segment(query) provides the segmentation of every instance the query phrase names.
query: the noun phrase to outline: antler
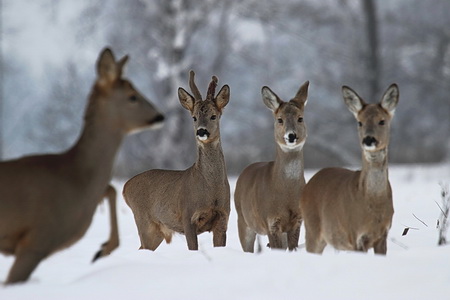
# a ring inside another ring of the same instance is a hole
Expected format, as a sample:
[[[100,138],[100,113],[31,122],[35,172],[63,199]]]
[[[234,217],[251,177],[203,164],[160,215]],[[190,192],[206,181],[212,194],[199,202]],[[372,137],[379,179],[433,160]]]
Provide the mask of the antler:
[[[196,85],[194,81],[195,74],[193,70],[190,71],[189,85],[191,90],[194,95],[195,100],[197,101],[197,100],[201,101],[202,99],[202,97],[199,90]]]
[[[212,76],[212,80],[209,85],[207,93],[207,100],[212,100],[214,99],[215,91],[217,85],[218,79],[216,76]]]

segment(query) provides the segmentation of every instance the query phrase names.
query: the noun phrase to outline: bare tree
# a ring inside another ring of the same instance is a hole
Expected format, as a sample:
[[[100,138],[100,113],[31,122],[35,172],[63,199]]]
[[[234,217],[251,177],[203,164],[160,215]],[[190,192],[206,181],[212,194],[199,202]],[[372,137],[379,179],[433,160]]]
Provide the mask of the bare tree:
[[[398,81],[402,95],[401,99],[406,99],[399,108],[396,122],[401,130],[395,130],[394,139],[399,141],[394,143],[390,155],[396,162],[435,162],[442,161],[449,155],[448,146],[450,139],[450,118],[450,106],[448,101],[450,73],[450,34],[448,30],[450,23],[448,16],[449,2],[444,0],[434,0],[432,6],[419,0],[407,1],[399,0],[384,8],[384,18],[381,37],[381,50],[384,54],[383,78]],[[425,103],[424,107],[419,111],[419,103]]]
[[[3,90],[3,72],[4,68],[3,63],[3,51],[0,51],[0,159],[3,159],[3,141],[4,137],[3,112],[3,103],[4,99]],[[0,0],[0,45],[3,45],[3,0]]]
[[[366,20],[366,28],[368,45],[367,62],[367,68],[368,72],[367,77],[369,84],[370,91],[369,95],[373,96],[378,94],[379,88],[380,69],[379,52],[378,25],[376,9],[376,5],[375,1],[371,0],[362,0],[362,6]]]

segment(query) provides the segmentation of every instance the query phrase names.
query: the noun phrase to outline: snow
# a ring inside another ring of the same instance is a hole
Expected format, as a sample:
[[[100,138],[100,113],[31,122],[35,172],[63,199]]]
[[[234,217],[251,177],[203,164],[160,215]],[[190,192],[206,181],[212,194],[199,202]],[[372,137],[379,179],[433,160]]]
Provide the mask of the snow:
[[[436,224],[440,212],[436,202],[441,203],[439,182],[449,183],[450,179],[450,169],[448,165],[435,165],[390,166],[390,179],[394,194],[395,213],[392,228],[389,235],[388,253],[386,257],[350,252],[340,252],[327,248],[322,256],[306,253],[303,244],[297,252],[272,251],[264,247],[262,254],[248,254],[242,252],[238,239],[234,204],[230,218],[227,248],[212,248],[212,235],[208,233],[199,236],[199,252],[188,251],[184,236],[176,235],[170,245],[163,243],[156,251],[138,250],[139,242],[131,210],[127,207],[122,198],[118,199],[118,209],[121,246],[109,256],[91,264],[90,260],[108,236],[109,231],[107,207],[102,205],[97,212],[92,225],[85,237],[76,245],[45,260],[32,275],[28,283],[0,288],[0,299],[228,299],[450,299],[450,246],[437,247],[438,235]],[[13,261],[12,257],[0,256],[0,280],[4,280]],[[114,182],[119,194],[123,183]],[[402,237],[404,227],[411,227],[407,235]],[[237,178],[232,178],[230,182],[233,190]],[[267,244],[267,237],[261,237],[262,245]],[[310,178],[314,172],[308,170],[305,177]],[[304,244],[304,230],[299,242]]]

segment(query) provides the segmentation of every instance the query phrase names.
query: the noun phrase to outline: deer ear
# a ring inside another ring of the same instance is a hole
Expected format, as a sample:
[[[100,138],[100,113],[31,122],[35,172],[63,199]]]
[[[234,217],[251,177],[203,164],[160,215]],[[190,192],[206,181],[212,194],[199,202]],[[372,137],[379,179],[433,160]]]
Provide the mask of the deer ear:
[[[180,87],[178,90],[178,94],[179,100],[181,104],[184,108],[188,110],[192,113],[193,112],[195,100],[187,91]]]
[[[228,85],[224,85],[221,89],[217,95],[215,99],[216,106],[217,106],[219,110],[221,110],[228,104],[230,95],[230,89]]]
[[[105,86],[111,83],[117,79],[119,74],[117,65],[115,61],[114,56],[112,52],[109,48],[105,48],[102,52],[99,57],[97,64],[97,72],[98,78],[97,82],[102,86]]]
[[[261,91],[262,97],[264,103],[268,108],[274,112],[278,109],[282,102],[282,101],[269,87],[265,86],[264,86]]]
[[[299,104],[303,104],[304,107],[307,103],[308,89],[309,85],[309,81],[306,81],[299,89],[296,95],[291,101],[292,101]]]
[[[398,103],[399,99],[399,91],[398,87],[395,83],[389,86],[389,87],[384,94],[381,101],[381,105],[391,116],[392,117],[394,115],[396,107]]]
[[[342,86],[342,92],[345,104],[346,104],[349,110],[353,113],[356,118],[358,114],[364,106],[365,104],[363,100],[359,97],[359,95],[350,88],[346,86]]]
[[[123,72],[124,67],[127,62],[129,58],[129,57],[130,56],[126,55],[120,59],[117,63],[118,77],[120,78]]]

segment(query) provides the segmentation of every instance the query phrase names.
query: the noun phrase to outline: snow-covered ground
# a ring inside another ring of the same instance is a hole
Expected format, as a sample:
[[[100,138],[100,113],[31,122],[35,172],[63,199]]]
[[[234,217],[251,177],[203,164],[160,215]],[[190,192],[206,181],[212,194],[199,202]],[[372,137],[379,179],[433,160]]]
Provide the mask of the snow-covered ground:
[[[238,239],[234,204],[230,218],[227,248],[212,248],[212,235],[207,233],[199,236],[200,251],[188,252],[184,236],[176,235],[170,245],[163,244],[154,252],[143,250],[138,252],[139,242],[131,210],[127,207],[122,198],[118,199],[119,221],[121,246],[108,257],[91,264],[90,260],[108,236],[109,225],[106,205],[99,208],[92,225],[85,237],[76,245],[45,260],[32,275],[30,281],[21,285],[0,287],[0,299],[175,299],[450,299],[450,246],[437,247],[438,234],[436,223],[440,211],[436,203],[440,203],[440,182],[450,183],[450,165],[436,165],[390,166],[390,178],[394,193],[395,216],[389,236],[388,255],[384,257],[367,254],[340,252],[327,248],[322,256],[307,254],[303,246],[304,232],[300,236],[300,250],[292,253],[270,250],[264,247],[262,254],[246,254],[242,252]],[[12,257],[0,256],[0,281],[4,280],[13,261]],[[413,227],[406,236],[401,236],[405,227]],[[116,187],[120,195],[121,183],[116,182]],[[261,237],[262,244],[266,245],[267,237]],[[310,178],[313,172],[307,172],[306,177]],[[232,190],[236,179],[231,179]]]

